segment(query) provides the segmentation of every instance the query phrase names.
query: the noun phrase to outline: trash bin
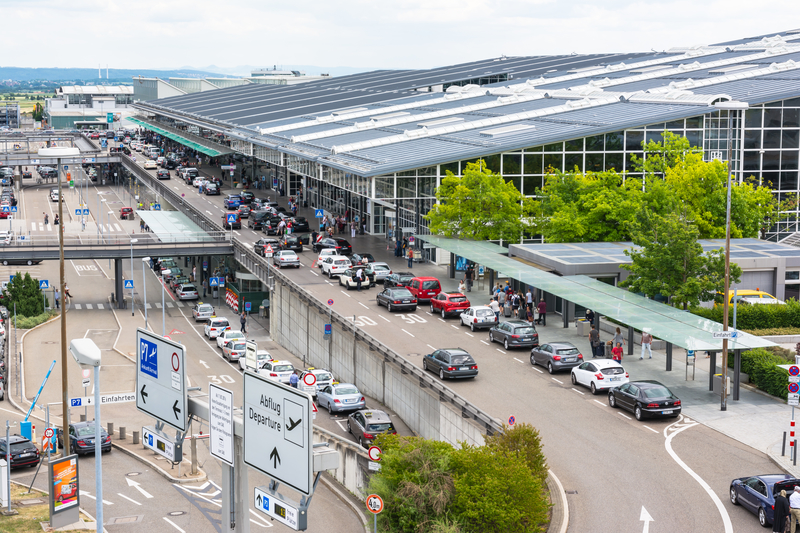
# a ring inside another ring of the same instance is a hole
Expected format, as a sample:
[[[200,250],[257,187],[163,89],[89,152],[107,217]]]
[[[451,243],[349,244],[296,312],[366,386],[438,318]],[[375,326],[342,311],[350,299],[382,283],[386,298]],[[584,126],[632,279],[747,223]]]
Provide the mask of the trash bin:
[[[605,343],[604,346],[604,354],[605,358],[611,358],[612,356],[611,349],[612,351],[612,346],[609,344]]]
[[[583,319],[578,319],[576,323],[578,335],[583,337],[588,336],[591,329],[591,324],[587,320]]]

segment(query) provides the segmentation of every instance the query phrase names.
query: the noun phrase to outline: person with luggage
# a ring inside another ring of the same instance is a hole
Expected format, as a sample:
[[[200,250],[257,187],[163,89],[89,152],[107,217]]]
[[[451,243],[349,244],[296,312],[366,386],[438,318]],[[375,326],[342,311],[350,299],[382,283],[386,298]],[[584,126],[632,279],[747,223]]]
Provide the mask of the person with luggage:
[[[599,333],[596,328],[594,324],[591,324],[591,330],[589,336],[591,346],[592,348],[593,358],[600,356],[599,351],[602,347],[602,344],[600,340]]]
[[[518,317],[519,317],[520,298],[520,294],[513,294],[512,297],[511,301],[511,305],[513,316]]]

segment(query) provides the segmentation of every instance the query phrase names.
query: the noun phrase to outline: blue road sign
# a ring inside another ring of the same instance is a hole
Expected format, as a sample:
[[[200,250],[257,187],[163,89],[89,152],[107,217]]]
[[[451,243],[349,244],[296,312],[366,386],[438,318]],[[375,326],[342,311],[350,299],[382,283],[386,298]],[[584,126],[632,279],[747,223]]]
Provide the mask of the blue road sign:
[[[228,224],[232,224],[236,222],[236,215],[234,214],[228,214],[227,217],[227,222]]]
[[[218,278],[216,277],[212,277],[210,278],[209,279],[209,285],[212,287],[218,287]]]
[[[82,211],[79,207],[78,209],[75,209],[75,215],[80,216]]]
[[[208,261],[203,261],[202,264],[202,268],[203,270],[207,270],[208,266]]]
[[[80,407],[82,403],[82,398],[71,398],[70,401],[70,406],[73,407]]]
[[[245,302],[245,311],[250,312],[251,310],[251,302]]]
[[[11,206],[11,212],[14,213],[18,212],[18,210],[17,206]]]
[[[223,277],[219,277],[217,278],[218,284],[221,288],[222,287],[225,285],[225,278]]]
[[[82,214],[85,215],[89,216],[88,215],[90,214],[90,210],[88,208],[84,208]]]
[[[10,207],[8,206],[3,206],[2,211],[3,212],[7,213],[10,212]]]
[[[322,209],[316,209],[315,212],[315,218],[323,218],[324,214],[324,213]]]
[[[49,289],[49,281],[47,280],[40,280],[40,282],[39,286],[40,290]]]
[[[140,341],[140,350],[141,354],[140,363],[140,371],[158,380],[158,359],[157,346],[156,344],[142,338]]]
[[[13,281],[15,277],[15,275],[10,275],[10,281]]]
[[[278,179],[279,178],[275,177],[273,179],[273,184],[272,188],[275,189],[279,188],[278,187]]]
[[[324,334],[327,335],[331,335],[332,333],[332,325],[330,324],[325,324],[324,327]]]
[[[134,283],[132,279],[128,279],[124,280],[124,289],[134,289]]]
[[[66,171],[70,169],[69,168],[68,165],[64,165],[63,169]]]
[[[154,204],[153,206],[153,210],[160,211],[161,209],[161,205],[159,204]]]

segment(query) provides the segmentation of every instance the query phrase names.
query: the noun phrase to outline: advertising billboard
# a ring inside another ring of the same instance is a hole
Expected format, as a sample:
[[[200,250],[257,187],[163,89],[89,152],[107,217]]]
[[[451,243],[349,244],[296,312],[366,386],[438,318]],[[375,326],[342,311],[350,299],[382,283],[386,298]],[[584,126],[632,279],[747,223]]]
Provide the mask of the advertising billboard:
[[[77,508],[79,504],[78,461],[77,455],[71,455],[60,459],[52,460],[49,465],[50,499],[51,514],[58,513],[73,508]]]

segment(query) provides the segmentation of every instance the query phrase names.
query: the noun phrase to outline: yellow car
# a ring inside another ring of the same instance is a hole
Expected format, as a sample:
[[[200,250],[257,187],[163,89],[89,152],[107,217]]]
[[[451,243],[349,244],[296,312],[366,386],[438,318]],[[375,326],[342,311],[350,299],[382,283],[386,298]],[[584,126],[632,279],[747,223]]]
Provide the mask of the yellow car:
[[[735,292],[733,290],[729,290],[728,297],[729,304],[733,304],[734,300],[734,296],[738,304],[785,304],[785,302],[780,300],[768,293],[758,290],[752,290],[740,289]]]
[[[157,169],[157,164],[155,160],[149,159],[144,164],[144,168],[147,169]]]

